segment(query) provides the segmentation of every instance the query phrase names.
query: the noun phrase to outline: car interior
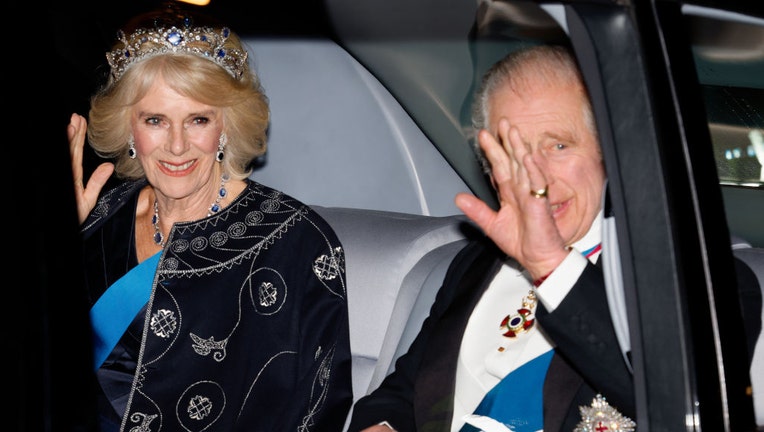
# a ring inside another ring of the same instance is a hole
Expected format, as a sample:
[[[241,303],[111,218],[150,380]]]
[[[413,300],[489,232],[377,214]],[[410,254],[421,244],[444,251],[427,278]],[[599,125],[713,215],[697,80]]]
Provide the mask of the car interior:
[[[741,306],[728,295],[733,256],[747,262],[764,288],[764,12],[742,2],[654,1],[642,9],[628,2],[604,1],[457,0],[447,7],[434,0],[363,2],[329,0],[284,8],[211,0],[208,13],[219,16],[242,36],[270,101],[271,117],[267,155],[256,161],[252,178],[310,204],[333,226],[345,248],[355,400],[376,388],[414,338],[431,305],[452,257],[480,231],[458,211],[453,201],[457,192],[472,192],[493,206],[499,205],[473,153],[474,141],[469,119],[472,94],[483,72],[504,54],[525,44],[566,43],[574,47],[592,98],[616,212],[621,286],[625,300],[638,396],[638,424],[657,430],[746,430],[753,420],[756,430],[764,430],[764,338],[759,338],[750,367],[743,368],[745,346],[740,346]],[[86,109],[88,96],[104,73],[101,57],[118,25],[134,10],[127,8],[122,19],[95,2],[86,2],[72,12],[54,8],[50,15],[71,20],[63,33],[72,38],[82,38],[84,22],[96,23],[98,36],[80,44],[57,41],[63,67],[61,115]],[[62,318],[43,306],[53,300],[46,276],[39,291],[46,331],[44,352],[46,379],[33,382],[45,387],[45,398],[27,395],[21,423],[38,424],[41,411],[47,425],[87,421],[87,409],[59,399],[63,389],[49,384],[68,382],[54,363],[60,335],[49,327]],[[75,236],[70,233],[40,258],[41,265],[53,260]],[[57,261],[41,273],[48,274],[77,263]],[[142,0],[130,8],[145,9],[154,3]],[[84,415],[65,418],[61,410]]]
[[[400,21],[397,35],[356,5],[331,9],[340,40],[320,39],[289,41],[253,38],[249,41],[256,66],[271,97],[273,114],[268,160],[253,174],[253,178],[309,200],[336,229],[348,254],[349,296],[356,399],[374,389],[393,368],[394,359],[405,351],[427,313],[450,259],[475,231],[452,204],[455,193],[470,190],[490,203],[494,198],[470,151],[469,109],[470,95],[481,72],[505,53],[524,43],[557,43],[567,38],[555,15],[563,11],[526,2],[493,2],[482,11],[454,11],[440,15],[443,27],[437,36],[416,34],[418,29]],[[764,243],[761,216],[764,212],[761,133],[764,96],[761,77],[752,75],[764,67],[761,45],[764,35],[762,22],[729,21],[724,14],[708,9],[685,9],[694,44],[693,53],[708,115],[708,124],[734,255],[747,262],[764,282]],[[764,386],[764,376],[753,371],[764,370],[764,344],[759,344],[751,367],[755,394]],[[282,173],[289,169],[304,173],[314,173],[319,182],[305,182],[297,177],[285,177]],[[388,241],[403,234],[417,238],[400,258],[400,243]],[[435,249],[428,243],[437,231],[449,233]],[[308,110],[301,107],[306,97],[320,103]],[[329,142],[337,152],[323,152]],[[345,185],[348,175],[355,181]],[[278,122],[282,116],[292,122]],[[306,127],[288,127],[295,123]]]

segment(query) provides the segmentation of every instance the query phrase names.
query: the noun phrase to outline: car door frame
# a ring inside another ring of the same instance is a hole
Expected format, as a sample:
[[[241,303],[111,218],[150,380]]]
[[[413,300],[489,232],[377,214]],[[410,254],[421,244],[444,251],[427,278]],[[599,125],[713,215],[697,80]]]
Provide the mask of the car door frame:
[[[723,294],[734,274],[730,240],[701,93],[693,63],[691,49],[682,22],[681,4],[673,0],[623,4],[616,2],[570,2],[564,6],[569,33],[591,95],[609,179],[609,189],[616,218],[624,289],[630,326],[631,354],[637,403],[637,422],[640,430],[751,430],[754,425],[748,372],[742,321],[736,297]]]

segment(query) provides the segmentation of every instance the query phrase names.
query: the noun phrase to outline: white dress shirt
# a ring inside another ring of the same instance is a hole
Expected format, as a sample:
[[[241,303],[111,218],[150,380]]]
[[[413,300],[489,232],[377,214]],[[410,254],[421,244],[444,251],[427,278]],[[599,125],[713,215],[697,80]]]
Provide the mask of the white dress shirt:
[[[566,258],[539,287],[533,288],[530,277],[515,261],[507,259],[482,296],[469,319],[461,345],[456,374],[454,413],[451,431],[456,432],[464,426],[464,416],[472,414],[487,392],[497,384],[508,374],[529,361],[549,351],[553,346],[537,323],[528,331],[513,338],[504,337],[500,325],[504,317],[522,307],[523,298],[533,289],[539,301],[550,311],[554,310],[562,301],[583,271],[587,261],[581,253],[601,242],[602,211],[584,238],[574,244],[573,248]],[[588,257],[591,262],[597,262],[599,252]]]

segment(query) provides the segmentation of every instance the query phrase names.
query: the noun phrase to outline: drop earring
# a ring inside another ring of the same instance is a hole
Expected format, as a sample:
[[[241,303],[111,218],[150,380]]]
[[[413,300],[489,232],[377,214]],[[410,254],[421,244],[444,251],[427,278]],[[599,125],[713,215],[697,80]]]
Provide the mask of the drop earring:
[[[218,149],[216,153],[216,161],[220,163],[224,158],[224,149],[227,143],[227,137],[225,133],[220,134]]]
[[[135,159],[137,155],[137,153],[135,149],[135,144],[133,136],[131,135],[128,139],[128,155],[130,159]]]

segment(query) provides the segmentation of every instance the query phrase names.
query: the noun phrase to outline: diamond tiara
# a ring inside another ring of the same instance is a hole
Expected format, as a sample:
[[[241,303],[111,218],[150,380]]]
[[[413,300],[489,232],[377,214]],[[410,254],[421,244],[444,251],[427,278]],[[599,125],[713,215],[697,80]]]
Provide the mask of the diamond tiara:
[[[139,61],[155,55],[169,53],[186,53],[196,55],[217,63],[231,74],[235,79],[240,79],[247,67],[247,54],[245,50],[232,47],[223,47],[231,34],[230,28],[196,27],[190,25],[190,20],[186,20],[182,26],[157,27],[153,29],[139,28],[127,36],[122,29],[118,31],[117,38],[122,46],[114,49],[106,54],[113,78],[117,80],[122,76],[129,66]]]

